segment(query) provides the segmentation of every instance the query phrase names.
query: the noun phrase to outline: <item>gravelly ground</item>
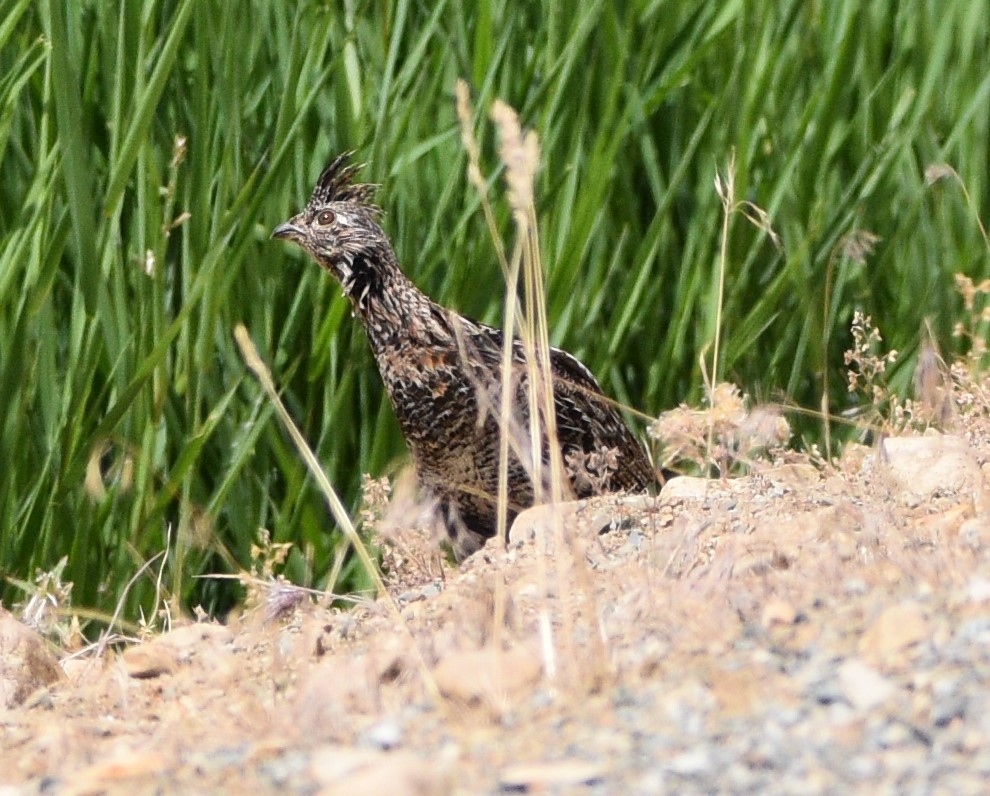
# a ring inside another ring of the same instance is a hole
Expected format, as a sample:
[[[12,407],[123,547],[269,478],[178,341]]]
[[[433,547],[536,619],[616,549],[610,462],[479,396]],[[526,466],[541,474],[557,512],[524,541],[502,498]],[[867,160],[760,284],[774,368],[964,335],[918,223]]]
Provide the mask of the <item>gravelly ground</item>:
[[[303,603],[288,618],[266,623],[260,610],[223,626],[187,626],[120,655],[66,665],[69,677],[0,715],[0,780],[10,783],[0,794],[156,792],[415,793],[718,793],[983,793],[990,787],[990,512],[985,480],[990,444],[975,424],[966,435],[892,440],[849,456],[841,469],[822,471],[800,461],[732,482],[675,479],[657,500],[607,501],[564,512],[568,543],[553,543],[547,514],[523,516],[506,553],[487,548],[456,570],[441,571],[410,535],[389,560],[405,563],[391,575],[402,622],[380,601],[345,613]]]

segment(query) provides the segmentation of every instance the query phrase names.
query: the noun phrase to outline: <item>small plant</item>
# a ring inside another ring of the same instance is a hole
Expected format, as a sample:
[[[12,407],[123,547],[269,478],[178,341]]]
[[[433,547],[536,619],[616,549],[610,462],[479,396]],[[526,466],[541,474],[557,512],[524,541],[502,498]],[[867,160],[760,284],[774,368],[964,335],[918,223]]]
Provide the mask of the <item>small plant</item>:
[[[243,573],[238,579],[246,591],[246,604],[249,608],[264,604],[266,621],[271,621],[288,613],[306,597],[307,590],[293,586],[279,571],[284,565],[293,546],[291,543],[276,543],[272,541],[270,531],[260,527],[256,541],[250,547],[251,563],[251,573]]]
[[[855,310],[850,332],[853,336],[853,347],[845,352],[844,361],[847,367],[847,381],[848,393],[863,393],[878,412],[889,401],[890,395],[885,379],[886,367],[897,360],[898,352],[894,350],[885,353],[881,351],[882,338],[878,328],[873,324],[872,317],[863,314],[860,310]]]
[[[964,320],[957,322],[953,329],[953,337],[967,342],[969,347],[966,356],[968,363],[979,371],[985,368],[987,351],[986,338],[990,317],[990,279],[985,279],[977,283],[970,277],[958,272],[955,276],[956,291],[961,295],[966,316]]]
[[[987,350],[986,337],[990,315],[990,279],[976,283],[968,276],[956,273],[955,278],[956,289],[962,297],[965,317],[954,325],[952,337],[966,341],[968,348],[965,354],[954,361],[948,369],[949,374],[946,380],[950,381],[953,389],[952,407],[960,413],[968,416],[990,413],[990,392],[986,377]]]
[[[362,479],[363,505],[361,512],[363,533],[378,548],[383,578],[390,591],[398,594],[430,584],[445,581],[444,558],[441,537],[447,536],[438,526],[434,506],[418,498],[416,494],[414,471],[407,469],[396,477],[394,484],[387,478],[374,479],[365,473]]]
[[[732,383],[719,383],[711,390],[707,409],[695,409],[682,405],[661,415],[648,429],[649,436],[663,443],[667,456],[665,464],[690,463],[703,472],[713,470],[722,476],[743,472],[759,459],[775,460],[781,456],[791,436],[790,426],[776,407],[765,405],[748,408],[748,398]]]
[[[361,490],[362,494],[362,503],[361,516],[363,529],[366,533],[379,531],[381,521],[388,506],[392,490],[391,484],[388,477],[374,478],[365,472],[362,476]]]
[[[591,484],[596,492],[606,493],[613,474],[620,468],[619,451],[615,448],[602,448],[591,453],[574,451],[565,456],[565,463],[568,474],[575,483],[579,483],[584,480]]]
[[[913,424],[913,404],[909,399],[903,400],[890,389],[886,378],[887,366],[897,361],[899,353],[895,350],[884,352],[882,348],[883,339],[871,316],[856,309],[851,325],[853,346],[844,353],[848,394],[860,394],[864,400],[863,404],[843,414],[854,419],[864,435],[878,429],[894,433],[905,430]]]
[[[13,609],[22,622],[58,644],[62,648],[69,649],[79,645],[82,639],[78,618],[70,611],[73,583],[63,581],[63,574],[69,559],[63,556],[52,570],[37,570],[33,582],[10,579],[11,583],[27,594],[25,601],[14,604]]]
[[[931,426],[943,428],[949,425],[954,415],[953,396],[948,373],[931,337],[922,344],[915,371],[915,398],[904,398],[893,391],[887,381],[887,367],[897,361],[899,355],[896,350],[884,351],[882,345],[883,339],[871,317],[858,310],[854,312],[851,328],[853,347],[845,352],[847,389],[850,394],[859,394],[864,400],[862,405],[843,414],[854,419],[863,434],[878,430],[892,434],[922,431]]]
[[[837,261],[842,257],[859,266],[865,266],[867,256],[872,254],[875,246],[880,239],[877,235],[867,230],[857,229],[842,237],[830,255],[826,272],[822,314],[822,334],[824,358],[826,363],[822,370],[822,389],[821,410],[823,422],[824,443],[826,454],[830,455],[832,450],[831,427],[831,411],[830,407],[828,355],[831,337],[831,311],[833,284],[837,268]]]

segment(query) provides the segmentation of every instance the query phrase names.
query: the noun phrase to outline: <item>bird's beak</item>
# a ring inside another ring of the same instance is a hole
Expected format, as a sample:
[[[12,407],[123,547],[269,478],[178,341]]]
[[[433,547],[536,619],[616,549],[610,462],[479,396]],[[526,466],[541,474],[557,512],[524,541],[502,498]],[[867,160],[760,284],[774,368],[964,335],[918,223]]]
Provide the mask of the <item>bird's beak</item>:
[[[285,239],[297,241],[301,240],[304,236],[304,231],[290,221],[279,225],[272,231],[272,238]]]

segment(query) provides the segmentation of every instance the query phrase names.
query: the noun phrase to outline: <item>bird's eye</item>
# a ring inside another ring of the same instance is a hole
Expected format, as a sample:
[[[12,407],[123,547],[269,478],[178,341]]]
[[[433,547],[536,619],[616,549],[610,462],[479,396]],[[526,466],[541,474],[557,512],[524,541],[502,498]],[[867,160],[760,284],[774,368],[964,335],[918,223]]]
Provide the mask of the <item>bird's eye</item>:
[[[317,223],[323,226],[331,225],[335,220],[336,217],[334,212],[330,210],[322,210],[317,217]]]

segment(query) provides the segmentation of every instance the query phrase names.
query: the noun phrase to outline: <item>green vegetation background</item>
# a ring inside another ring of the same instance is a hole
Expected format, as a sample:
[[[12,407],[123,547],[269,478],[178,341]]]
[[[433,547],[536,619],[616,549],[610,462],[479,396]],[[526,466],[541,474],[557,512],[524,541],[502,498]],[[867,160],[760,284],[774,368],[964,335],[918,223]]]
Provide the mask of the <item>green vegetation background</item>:
[[[724,325],[724,374],[755,396],[817,409],[827,367],[835,409],[847,407],[841,364],[853,308],[872,314],[888,345],[904,352],[894,381],[907,386],[923,320],[929,319],[945,352],[961,309],[952,274],[986,277],[989,260],[973,213],[987,216],[990,109],[988,20],[983,4],[964,0],[905,0],[899,3],[715,0],[546,0],[270,2],[260,0],[140,2],[0,0],[0,570],[5,604],[21,595],[5,578],[25,578],[67,556],[75,603],[111,611],[139,566],[171,543],[165,582],[186,602],[221,611],[238,597],[231,583],[193,578],[246,566],[258,528],[296,545],[287,574],[319,585],[339,542],[323,503],[238,354],[231,330],[242,321],[272,366],[292,412],[338,486],[354,506],[362,473],[386,473],[404,449],[361,331],[332,282],[296,250],[269,240],[270,230],[303,204],[321,167],[340,149],[356,149],[387,213],[384,223],[408,272],[427,293],[473,317],[499,324],[503,287],[475,192],[467,184],[453,100],[455,79],[469,80],[478,110],[502,97],[540,134],[543,150],[538,197],[553,339],[588,363],[609,393],[650,415],[702,396],[699,355],[713,339],[722,208],[712,182],[735,151],[737,195],[768,211],[783,247],[737,216],[732,223]],[[123,615],[134,618],[152,603],[154,571],[128,592]],[[851,260],[841,242],[864,230],[880,237],[864,265]],[[480,110],[477,123],[493,185],[500,190],[492,124]],[[953,178],[926,184],[926,167],[951,164],[972,200]],[[835,268],[831,315],[822,318],[828,262]],[[813,440],[821,424],[805,422],[801,432]],[[508,214],[500,203],[500,224],[510,238]]]

